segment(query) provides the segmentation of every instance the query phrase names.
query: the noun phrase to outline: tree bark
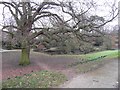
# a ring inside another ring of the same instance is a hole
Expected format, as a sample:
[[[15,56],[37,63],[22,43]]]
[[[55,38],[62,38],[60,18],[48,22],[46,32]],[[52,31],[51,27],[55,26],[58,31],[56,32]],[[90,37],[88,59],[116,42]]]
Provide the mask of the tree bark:
[[[23,65],[23,66],[31,64],[30,63],[30,46],[27,40],[25,40],[22,42],[22,46],[21,57],[19,64],[19,65]]]

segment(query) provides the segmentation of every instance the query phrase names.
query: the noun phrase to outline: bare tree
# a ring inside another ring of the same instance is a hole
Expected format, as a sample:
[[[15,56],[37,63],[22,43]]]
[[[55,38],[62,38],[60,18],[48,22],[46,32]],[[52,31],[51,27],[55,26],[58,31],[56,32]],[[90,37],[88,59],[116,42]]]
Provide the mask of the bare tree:
[[[44,31],[42,30],[46,31],[50,29],[48,28],[43,28],[33,27],[33,24],[39,19],[44,17],[48,17],[52,16],[57,18],[60,19],[57,14],[52,13],[48,11],[44,11],[50,8],[50,5],[54,6],[58,6],[59,4],[52,2],[43,2],[39,4],[37,4],[33,2],[0,2],[0,4],[3,4],[5,9],[6,7],[10,10],[9,11],[12,15],[13,16],[16,23],[15,25],[5,25],[4,24],[3,29],[6,29],[10,27],[14,28],[19,32],[20,36],[20,41],[22,45],[22,50],[21,59],[19,63],[21,65],[25,65],[30,64],[29,56],[30,52],[30,41],[38,36],[45,33],[42,32]],[[33,32],[35,33],[30,33],[34,30],[40,30],[38,31]],[[34,7],[36,6],[37,8]]]
[[[35,38],[39,36],[39,35],[49,37],[54,35],[55,36],[60,37],[60,34],[63,33],[63,34],[68,33],[72,33],[76,35],[78,37],[83,39],[83,41],[86,36],[89,37],[93,36],[95,35],[89,33],[94,30],[99,33],[102,33],[98,30],[94,28],[99,28],[109,22],[113,20],[117,15],[114,15],[110,20],[106,21],[101,24],[95,24],[92,22],[91,22],[89,17],[88,16],[88,12],[91,8],[91,6],[84,10],[81,6],[80,12],[79,11],[79,10],[77,11],[73,3],[71,2],[46,2],[44,1],[40,3],[30,2],[0,2],[0,4],[4,5],[4,11],[7,7],[9,11],[10,12],[14,19],[15,23],[14,25],[4,25],[2,29],[3,31],[8,28],[11,27],[17,30],[18,33],[19,31],[19,38],[22,46],[22,50],[21,57],[19,64],[22,65],[26,65],[30,64],[30,57],[29,59],[30,51],[30,42]],[[46,25],[42,24],[47,20],[49,21],[50,18],[54,18],[58,23],[59,21],[57,28],[56,27],[52,27],[52,25]],[[55,13],[56,9],[62,10],[61,11],[62,14],[67,14],[71,17],[69,20],[65,20],[64,15],[60,15]],[[81,30],[86,32],[90,32],[88,33],[81,33]],[[92,7],[93,6],[92,4],[94,3],[91,3]],[[81,5],[81,3],[79,4]],[[53,10],[54,12],[52,12]],[[4,16],[4,12],[3,13]]]

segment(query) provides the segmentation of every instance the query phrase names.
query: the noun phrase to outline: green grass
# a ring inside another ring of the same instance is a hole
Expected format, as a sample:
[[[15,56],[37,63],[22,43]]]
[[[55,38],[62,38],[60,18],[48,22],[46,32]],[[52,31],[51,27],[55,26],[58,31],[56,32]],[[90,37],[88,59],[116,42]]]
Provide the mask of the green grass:
[[[78,64],[75,66],[77,74],[78,73],[84,73],[89,71],[94,70],[100,67],[102,67],[105,63],[109,63],[105,61],[107,60],[107,61],[115,58],[119,58],[118,57],[120,54],[120,50],[118,53],[118,50],[112,50],[114,51],[110,50],[109,51],[105,51],[93,53],[88,54],[84,55],[81,56],[81,57],[86,59],[88,62],[87,63],[79,64]],[[98,58],[102,56],[107,56],[103,58]]]
[[[67,80],[65,76],[66,75],[64,75],[60,73],[53,72],[47,71],[39,71],[41,72],[36,72],[22,76],[19,76],[15,78],[13,78],[3,81],[2,86],[4,88],[47,88],[60,85],[62,83]]]
[[[87,54],[75,55],[56,55],[54,56],[67,57],[73,58],[82,59],[80,58],[89,60],[100,57],[101,56],[105,56],[106,54],[106,57],[104,57],[109,59],[112,58],[117,58],[119,54],[120,57],[120,51],[116,50],[105,50],[107,51],[103,51],[91,53]]]
[[[84,55],[82,55],[80,56],[86,59],[91,59],[95,58],[106,55],[106,58],[117,58],[118,56],[118,50],[106,50],[108,51],[104,51],[92,53]],[[120,54],[120,51],[119,52]]]
[[[101,66],[105,64],[105,60],[113,59],[114,58],[118,58],[119,55],[120,57],[120,51],[116,50],[106,50],[108,51],[103,51],[86,54],[78,55],[58,55],[56,56],[64,57],[73,58],[77,58],[78,60],[79,61],[75,61],[75,62],[68,65],[68,67],[75,67],[76,68],[76,72],[79,73],[84,73],[95,69],[100,67]]]

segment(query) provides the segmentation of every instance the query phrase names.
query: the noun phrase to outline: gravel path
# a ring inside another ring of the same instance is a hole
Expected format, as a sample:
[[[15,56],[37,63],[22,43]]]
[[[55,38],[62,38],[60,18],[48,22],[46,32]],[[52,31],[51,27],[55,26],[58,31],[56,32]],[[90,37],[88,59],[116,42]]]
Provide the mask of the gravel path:
[[[114,88],[118,86],[118,60],[113,60],[111,61],[110,59],[110,62],[106,64],[102,67],[91,72],[85,73],[86,74],[81,74],[78,76],[67,82],[61,86],[59,87],[66,88]]]

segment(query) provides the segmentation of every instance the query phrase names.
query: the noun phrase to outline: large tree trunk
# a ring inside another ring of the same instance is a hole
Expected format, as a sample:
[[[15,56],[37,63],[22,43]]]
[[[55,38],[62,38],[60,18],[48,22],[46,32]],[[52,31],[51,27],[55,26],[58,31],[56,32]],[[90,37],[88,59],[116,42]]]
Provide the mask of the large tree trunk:
[[[27,40],[26,40],[22,42],[22,47],[21,58],[19,64],[20,65],[29,65],[30,63],[30,46]]]

